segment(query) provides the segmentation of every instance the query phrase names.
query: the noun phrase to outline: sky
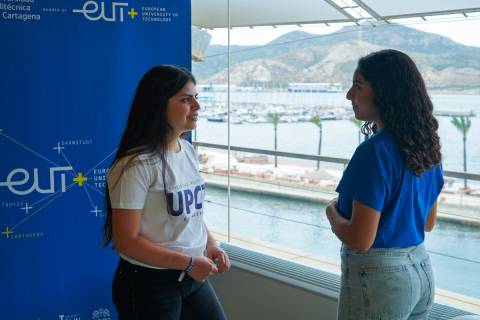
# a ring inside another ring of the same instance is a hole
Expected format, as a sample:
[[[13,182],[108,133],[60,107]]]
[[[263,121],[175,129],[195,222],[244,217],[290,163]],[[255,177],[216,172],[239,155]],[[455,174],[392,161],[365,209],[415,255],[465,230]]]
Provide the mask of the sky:
[[[419,30],[444,36],[464,45],[480,47],[480,13],[479,15],[468,19],[455,15],[448,19],[432,18],[426,21],[418,21],[421,19],[413,19],[402,21],[402,24]],[[231,44],[242,45],[263,45],[290,31],[299,30],[315,34],[327,34],[339,30],[342,26],[334,25],[329,26],[321,25],[300,26],[293,26],[264,27],[246,28],[231,28],[230,39]],[[227,29],[207,30],[212,35],[211,44],[227,44]]]

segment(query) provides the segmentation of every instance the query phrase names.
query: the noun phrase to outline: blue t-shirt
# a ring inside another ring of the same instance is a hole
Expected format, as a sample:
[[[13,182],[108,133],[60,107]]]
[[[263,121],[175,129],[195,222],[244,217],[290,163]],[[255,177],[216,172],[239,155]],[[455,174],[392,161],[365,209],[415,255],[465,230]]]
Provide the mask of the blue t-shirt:
[[[415,176],[412,170],[406,166],[392,135],[386,129],[382,129],[376,134],[358,146],[342,177],[336,190],[339,194],[338,203],[338,209],[341,215],[347,219],[351,219],[353,199],[381,213],[380,220],[375,240],[372,247],[381,248],[404,247],[418,245],[424,241],[424,227],[429,213],[443,186],[444,181],[441,164],[425,172],[421,177]]]

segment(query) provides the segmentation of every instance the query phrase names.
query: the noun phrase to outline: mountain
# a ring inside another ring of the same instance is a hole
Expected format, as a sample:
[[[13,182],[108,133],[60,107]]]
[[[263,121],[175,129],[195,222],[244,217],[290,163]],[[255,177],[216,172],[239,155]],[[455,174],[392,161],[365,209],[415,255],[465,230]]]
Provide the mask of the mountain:
[[[434,90],[480,93],[480,48],[462,45],[448,38],[399,25],[392,25],[377,27],[354,26],[345,27],[336,32],[325,35],[315,35],[300,31],[295,31],[283,35],[263,46],[231,46],[231,83],[235,85],[249,85],[256,84],[284,86],[291,82],[341,82],[344,88],[348,87],[358,59],[362,56],[370,52],[386,48],[398,49],[410,55],[416,62],[429,88]],[[227,79],[226,66],[226,58],[227,46],[212,45],[207,49],[205,62],[193,62],[193,71],[201,84],[225,84]]]

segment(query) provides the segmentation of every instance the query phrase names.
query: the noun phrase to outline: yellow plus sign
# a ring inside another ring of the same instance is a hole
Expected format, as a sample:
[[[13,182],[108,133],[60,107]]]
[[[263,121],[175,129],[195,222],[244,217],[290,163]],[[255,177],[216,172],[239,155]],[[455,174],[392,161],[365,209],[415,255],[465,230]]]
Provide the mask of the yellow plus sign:
[[[8,236],[14,232],[8,229],[10,228],[6,227],[5,231],[1,233],[4,234],[7,239],[10,237]]]
[[[83,186],[83,183],[89,179],[87,177],[83,177],[82,172],[80,172],[76,175],[78,176],[72,180],[75,182],[77,182],[79,187]]]
[[[128,12],[128,16],[129,14],[133,20],[137,14],[138,16],[138,12],[135,11],[134,8],[130,8],[132,9]]]

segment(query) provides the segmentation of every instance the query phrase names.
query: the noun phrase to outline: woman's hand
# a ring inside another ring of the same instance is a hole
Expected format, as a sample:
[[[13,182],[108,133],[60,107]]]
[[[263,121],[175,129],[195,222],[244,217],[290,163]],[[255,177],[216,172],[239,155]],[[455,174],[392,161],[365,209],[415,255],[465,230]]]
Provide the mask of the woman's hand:
[[[229,270],[230,268],[230,262],[229,258],[227,254],[224,250],[219,247],[215,245],[210,245],[212,246],[207,246],[207,257],[213,261],[217,260],[218,273],[219,272],[225,272]]]
[[[206,280],[209,276],[214,274],[218,272],[217,266],[215,264],[212,260],[206,257],[202,256],[198,256],[196,257],[195,258],[195,262],[193,268],[188,273],[194,280],[198,282],[202,282]]]
[[[326,215],[329,221],[331,226],[333,227],[333,221],[337,211],[338,202],[338,198],[335,198],[331,200],[326,208]]]

